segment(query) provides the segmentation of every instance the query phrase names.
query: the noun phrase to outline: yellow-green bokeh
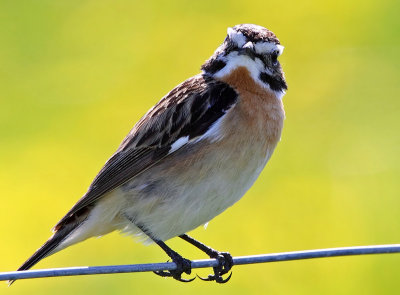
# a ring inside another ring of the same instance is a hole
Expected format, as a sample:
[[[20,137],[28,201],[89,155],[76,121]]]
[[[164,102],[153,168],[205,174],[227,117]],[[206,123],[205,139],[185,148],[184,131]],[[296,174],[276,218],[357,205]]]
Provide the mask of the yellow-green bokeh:
[[[96,1],[24,1],[0,0],[0,271],[15,270],[50,234],[50,229],[85,191],[92,179],[132,126],[156,101],[178,83],[199,72],[199,67],[224,38],[227,27],[246,22],[255,23],[269,28],[277,34],[286,49],[281,59],[290,89],[284,99],[287,116],[282,140],[268,165],[255,185],[239,203],[211,222],[207,230],[197,229],[193,235],[213,247],[239,255],[342,246],[400,242],[400,56],[400,5],[398,1],[307,0],[303,1]],[[147,273],[27,280],[19,281],[10,288],[0,286],[0,294],[205,294],[377,294],[398,294],[400,255],[383,255],[289,262],[235,267],[231,281],[223,286],[197,280],[190,284],[183,284]],[[63,251],[40,262],[36,268],[157,262],[167,260],[165,254],[157,246],[144,246],[115,233],[99,239],[92,239]],[[200,252],[176,239],[169,244],[187,257],[195,259],[206,258]],[[205,276],[209,270],[198,270]]]

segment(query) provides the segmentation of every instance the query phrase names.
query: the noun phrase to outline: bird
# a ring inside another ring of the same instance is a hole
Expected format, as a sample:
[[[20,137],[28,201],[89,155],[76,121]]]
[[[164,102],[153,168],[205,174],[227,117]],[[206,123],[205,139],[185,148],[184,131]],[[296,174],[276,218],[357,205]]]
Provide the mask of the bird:
[[[28,270],[42,259],[81,241],[115,231],[119,231],[140,237],[143,242],[158,244],[176,265],[176,270],[155,272],[160,276],[173,278],[179,281],[188,282],[194,280],[182,278],[183,274],[191,274],[191,261],[169,247],[165,241],[178,236],[219,262],[211,274],[203,280],[225,283],[231,278],[233,262],[230,252],[220,252],[196,240],[186,233],[205,224],[238,201],[254,183],[270,158],[281,137],[285,115],[282,99],[287,90],[287,85],[282,67],[278,59],[284,48],[273,32],[261,26],[253,24],[240,24],[229,28],[225,39],[212,55],[201,67],[201,72],[178,85],[167,94],[138,121],[94,179],[87,191],[54,227],[52,236],[25,262],[19,267],[18,271]]]

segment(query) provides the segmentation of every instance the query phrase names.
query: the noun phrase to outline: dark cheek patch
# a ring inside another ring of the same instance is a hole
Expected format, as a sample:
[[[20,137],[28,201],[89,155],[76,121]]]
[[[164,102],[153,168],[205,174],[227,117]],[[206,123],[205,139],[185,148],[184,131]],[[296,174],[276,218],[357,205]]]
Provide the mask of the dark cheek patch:
[[[259,77],[261,81],[262,81],[270,86],[271,89],[275,91],[280,91],[285,90],[287,89],[287,85],[285,81],[280,77],[275,77],[268,74],[264,72],[262,72]]]
[[[226,64],[224,61],[220,60],[214,60],[207,62],[202,68],[202,69],[211,74],[214,74],[226,66]]]
[[[266,69],[268,66],[266,59],[262,55],[258,54],[254,54],[255,58],[259,59],[263,64]]]

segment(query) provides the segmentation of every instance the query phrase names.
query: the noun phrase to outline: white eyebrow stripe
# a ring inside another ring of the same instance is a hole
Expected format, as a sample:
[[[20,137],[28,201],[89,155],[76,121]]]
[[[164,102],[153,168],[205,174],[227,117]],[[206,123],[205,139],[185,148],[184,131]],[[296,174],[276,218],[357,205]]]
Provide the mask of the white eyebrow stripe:
[[[233,42],[240,48],[246,44],[246,37],[240,32],[238,32],[232,29],[233,28],[228,28],[227,33],[229,37],[229,39]]]
[[[254,44],[255,50],[257,53],[262,54],[270,53],[276,51],[278,51],[280,56],[282,53],[284,48],[282,45],[278,45],[274,43],[268,42],[258,42]]]

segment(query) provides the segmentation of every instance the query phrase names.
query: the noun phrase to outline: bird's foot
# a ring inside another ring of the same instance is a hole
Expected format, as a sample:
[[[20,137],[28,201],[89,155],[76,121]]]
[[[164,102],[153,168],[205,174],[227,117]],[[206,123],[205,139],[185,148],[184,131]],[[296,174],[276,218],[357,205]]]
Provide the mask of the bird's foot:
[[[154,271],[154,273],[162,277],[172,277],[176,280],[180,281],[181,282],[189,282],[193,281],[196,277],[189,279],[184,279],[181,277],[183,273],[190,274],[191,274],[191,261],[187,259],[184,258],[175,252],[171,257],[173,261],[177,266],[178,267],[174,270],[164,271]]]
[[[233,259],[230,253],[226,252],[222,252],[216,251],[214,249],[214,252],[210,254],[210,258],[214,258],[218,260],[219,264],[215,267],[213,267],[214,274],[210,274],[207,278],[198,277],[201,279],[205,281],[215,281],[218,283],[225,283],[229,281],[232,275],[232,271],[225,280],[222,276],[230,271],[233,265]]]

